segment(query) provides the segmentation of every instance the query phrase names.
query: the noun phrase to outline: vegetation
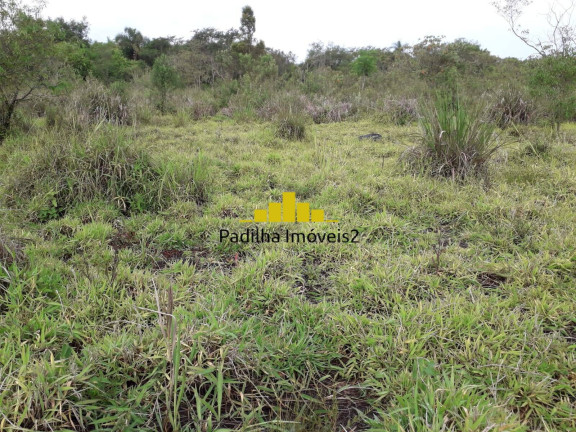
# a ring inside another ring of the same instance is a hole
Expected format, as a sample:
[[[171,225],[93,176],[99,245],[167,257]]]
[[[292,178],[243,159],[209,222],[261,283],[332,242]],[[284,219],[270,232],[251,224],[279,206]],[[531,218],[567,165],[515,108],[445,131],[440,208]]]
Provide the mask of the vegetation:
[[[158,108],[162,114],[166,112],[166,103],[169,91],[177,86],[178,82],[177,74],[174,68],[170,65],[166,56],[162,55],[155,60],[151,73],[152,83],[158,94]]]
[[[237,29],[198,28],[190,39],[150,38],[130,26],[104,44],[87,39],[87,20],[41,19],[39,10],[0,0],[0,143],[0,431],[337,431],[576,431],[576,212],[576,117],[569,14],[557,14],[563,45],[537,41],[517,27],[525,0],[500,1],[500,11],[523,40],[537,48],[533,59],[499,59],[475,43],[429,36],[412,46],[398,42],[389,48],[365,47],[351,48],[313,43],[303,63],[257,39],[255,10],[243,7]],[[246,223],[255,211],[281,201],[288,190],[338,223]],[[306,241],[251,242],[222,239],[223,230],[234,233],[302,234]],[[347,234],[356,242],[329,242]]]
[[[0,17],[0,48],[2,52],[0,59],[0,145],[6,137],[10,129],[14,114],[19,104],[30,98],[39,87],[55,84],[54,79],[61,64],[55,55],[53,34],[46,28],[45,22],[37,16],[38,10],[25,7],[15,0],[1,2]]]
[[[420,123],[421,131],[421,142],[420,147],[415,148],[409,157],[413,158],[410,162],[429,170],[432,174],[450,177],[454,179],[464,179],[469,173],[485,173],[485,166],[501,146],[497,136],[495,125],[486,119],[485,109],[481,106],[471,107],[464,104],[459,98],[441,94],[434,103],[422,106]]]

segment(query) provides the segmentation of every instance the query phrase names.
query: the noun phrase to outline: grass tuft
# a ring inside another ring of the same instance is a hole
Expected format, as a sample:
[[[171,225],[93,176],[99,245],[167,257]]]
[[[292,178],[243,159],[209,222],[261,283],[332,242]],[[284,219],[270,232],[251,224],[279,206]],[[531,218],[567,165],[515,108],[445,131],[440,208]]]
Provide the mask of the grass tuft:
[[[420,144],[405,155],[410,166],[421,168],[435,176],[448,177],[455,179],[462,179],[471,174],[485,174],[486,165],[493,156],[502,145],[497,136],[495,125],[485,119],[483,107],[479,105],[475,106],[467,106],[459,100],[442,94],[432,103],[424,103],[421,108],[420,129]]]
[[[290,111],[285,113],[280,114],[277,122],[276,123],[276,137],[282,138],[293,141],[304,140],[306,135],[305,117],[303,115]]]

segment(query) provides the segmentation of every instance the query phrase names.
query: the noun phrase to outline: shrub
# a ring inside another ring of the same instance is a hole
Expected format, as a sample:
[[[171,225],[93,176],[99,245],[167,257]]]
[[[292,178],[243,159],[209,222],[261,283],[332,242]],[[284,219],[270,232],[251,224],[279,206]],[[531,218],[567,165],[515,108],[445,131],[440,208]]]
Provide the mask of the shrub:
[[[174,127],[177,128],[184,127],[190,123],[190,116],[186,111],[182,110],[178,110],[174,116]]]
[[[179,80],[178,74],[175,69],[170,63],[166,55],[162,55],[156,59],[153,66],[151,74],[151,82],[157,94],[158,100],[157,107],[163,115],[166,112],[167,108],[166,104],[169,91],[177,87]]]
[[[384,110],[387,117],[394,125],[402,126],[406,125],[418,119],[418,103],[417,99],[401,98],[399,99],[386,101]]]
[[[47,106],[45,112],[45,117],[46,127],[51,128],[60,129],[64,124],[64,117],[61,109],[55,106]]]
[[[465,106],[459,99],[445,96],[439,96],[434,103],[424,103],[421,108],[420,129],[420,145],[412,149],[408,157],[411,166],[421,166],[432,174],[455,179],[462,179],[470,174],[477,174],[485,172],[485,165],[501,146],[495,134],[496,125],[484,119],[484,107],[478,106]]]
[[[310,115],[313,121],[317,124],[335,122],[340,122],[344,120],[355,112],[355,110],[352,104],[348,102],[338,102],[332,99],[325,97],[321,98],[317,98],[313,101],[307,100],[305,106],[306,113]]]
[[[502,130],[511,124],[528,124],[535,116],[535,110],[532,102],[527,99],[519,89],[509,86],[505,88],[498,89],[495,95],[495,100],[490,109],[490,117]]]

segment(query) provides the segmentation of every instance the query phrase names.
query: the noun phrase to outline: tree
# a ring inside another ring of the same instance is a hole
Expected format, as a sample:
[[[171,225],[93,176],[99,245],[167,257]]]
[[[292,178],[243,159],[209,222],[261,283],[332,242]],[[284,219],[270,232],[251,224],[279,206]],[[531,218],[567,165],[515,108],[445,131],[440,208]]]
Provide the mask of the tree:
[[[533,2],[530,0],[498,0],[493,3],[499,14],[507,21],[509,27],[513,34],[529,47],[533,49],[542,57],[551,55],[567,57],[573,55],[576,50],[576,32],[571,20],[576,5],[574,0],[571,1],[567,7],[557,0],[550,8],[546,17],[550,30],[548,35],[544,38],[531,34],[530,29],[524,29],[520,22],[525,9]]]
[[[175,69],[170,64],[166,55],[162,55],[157,58],[153,65],[151,79],[154,87],[158,93],[159,99],[158,107],[163,114],[166,110],[166,104],[168,93],[169,91],[177,86],[178,82],[178,77]]]
[[[96,42],[90,47],[89,54],[91,62],[92,72],[95,77],[107,84],[117,81],[129,81],[138,67],[138,62],[133,61],[126,58],[118,46],[113,42],[110,41],[106,43]]]
[[[88,35],[89,24],[84,17],[82,21],[71,20],[67,21],[61,17],[47,20],[48,27],[53,31],[55,40],[57,42],[64,42],[78,44],[84,47],[88,46],[90,42]]]
[[[377,53],[370,51],[360,51],[358,56],[351,64],[351,68],[353,72],[357,75],[362,77],[362,90],[364,89],[366,77],[370,76],[373,73],[377,70]]]
[[[126,27],[123,33],[116,35],[115,40],[125,57],[130,60],[139,60],[141,51],[143,46],[146,41],[141,32],[140,32],[134,28]]]
[[[331,43],[326,46],[320,42],[311,43],[310,49],[308,51],[306,59],[304,63],[306,69],[310,70],[319,68],[328,67],[334,70],[340,70],[347,67],[354,59],[354,53],[350,50]]]
[[[442,87],[453,92],[459,77],[481,76],[495,64],[496,59],[487,50],[483,49],[477,44],[461,39],[457,39],[452,42],[444,42],[444,36],[427,36],[413,47],[413,57],[420,77],[433,86]]]
[[[73,69],[77,76],[85,80],[92,71],[92,63],[89,56],[90,46],[90,41],[88,37],[88,24],[85,18],[81,21],[72,20],[68,21],[61,17],[54,19],[48,19],[46,22],[49,30],[53,33],[54,41],[57,45],[58,52],[62,59]]]
[[[55,85],[58,81],[60,69],[64,66],[56,54],[54,35],[48,28],[45,21],[39,18],[40,8],[33,8],[22,5],[19,0],[0,0],[0,143],[5,139],[10,128],[12,118],[18,104],[28,99],[41,88]]]
[[[255,25],[256,21],[253,10],[250,6],[245,6],[242,10],[241,22],[240,31],[243,36],[245,41],[251,46],[252,45],[253,37],[256,29]]]
[[[531,0],[500,0],[493,3],[500,15],[504,17],[514,35],[527,45],[536,51],[538,57],[530,62],[529,85],[532,95],[540,99],[546,107],[551,120],[558,134],[561,121],[572,120],[576,115],[576,32],[571,20],[576,4],[573,0],[566,6],[557,1],[550,7],[547,17],[549,28],[548,34],[545,39],[535,36],[527,29],[522,28],[520,21],[525,8],[531,4]]]
[[[154,62],[160,55],[164,54],[168,54],[171,49],[175,39],[174,37],[161,37],[150,40],[146,40],[141,50],[140,54],[140,58],[149,66],[153,66]]]

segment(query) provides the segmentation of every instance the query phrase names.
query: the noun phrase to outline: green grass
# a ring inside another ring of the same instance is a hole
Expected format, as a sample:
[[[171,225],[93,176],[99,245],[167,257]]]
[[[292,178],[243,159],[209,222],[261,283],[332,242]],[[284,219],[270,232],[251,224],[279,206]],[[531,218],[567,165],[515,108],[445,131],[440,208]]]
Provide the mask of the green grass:
[[[471,174],[486,174],[486,165],[503,144],[497,137],[495,124],[488,120],[484,108],[479,104],[474,105],[470,103],[466,104],[460,100],[451,96],[441,95],[434,101],[422,105],[421,110],[420,126],[421,132],[420,145],[415,148],[408,161],[415,167],[435,175],[457,179],[462,179]]]
[[[526,141],[497,152],[490,167],[491,189],[472,177],[461,184],[445,178],[410,175],[403,170],[398,159],[413,142],[417,127],[385,126],[367,121],[306,125],[306,139],[294,142],[277,137],[274,123],[241,123],[215,119],[191,123],[168,117],[163,124],[123,130],[132,152],[143,152],[159,174],[146,184],[156,194],[167,181],[171,198],[138,212],[123,213],[106,192],[67,199],[66,211],[41,221],[28,218],[34,195],[24,196],[20,207],[1,208],[0,259],[0,430],[217,431],[230,430],[355,431],[523,431],[576,429],[576,188],[574,126],[566,126],[564,140],[552,142],[544,157],[525,151]],[[299,201],[307,201],[340,223],[293,226],[283,223],[269,230],[361,231],[359,244],[220,244],[219,229],[243,230],[253,211],[281,198],[284,191],[295,191]],[[33,136],[9,139],[0,151],[0,188],[12,187],[19,169],[37,164],[45,131]],[[359,141],[357,136],[372,131],[384,135],[381,142]]]

